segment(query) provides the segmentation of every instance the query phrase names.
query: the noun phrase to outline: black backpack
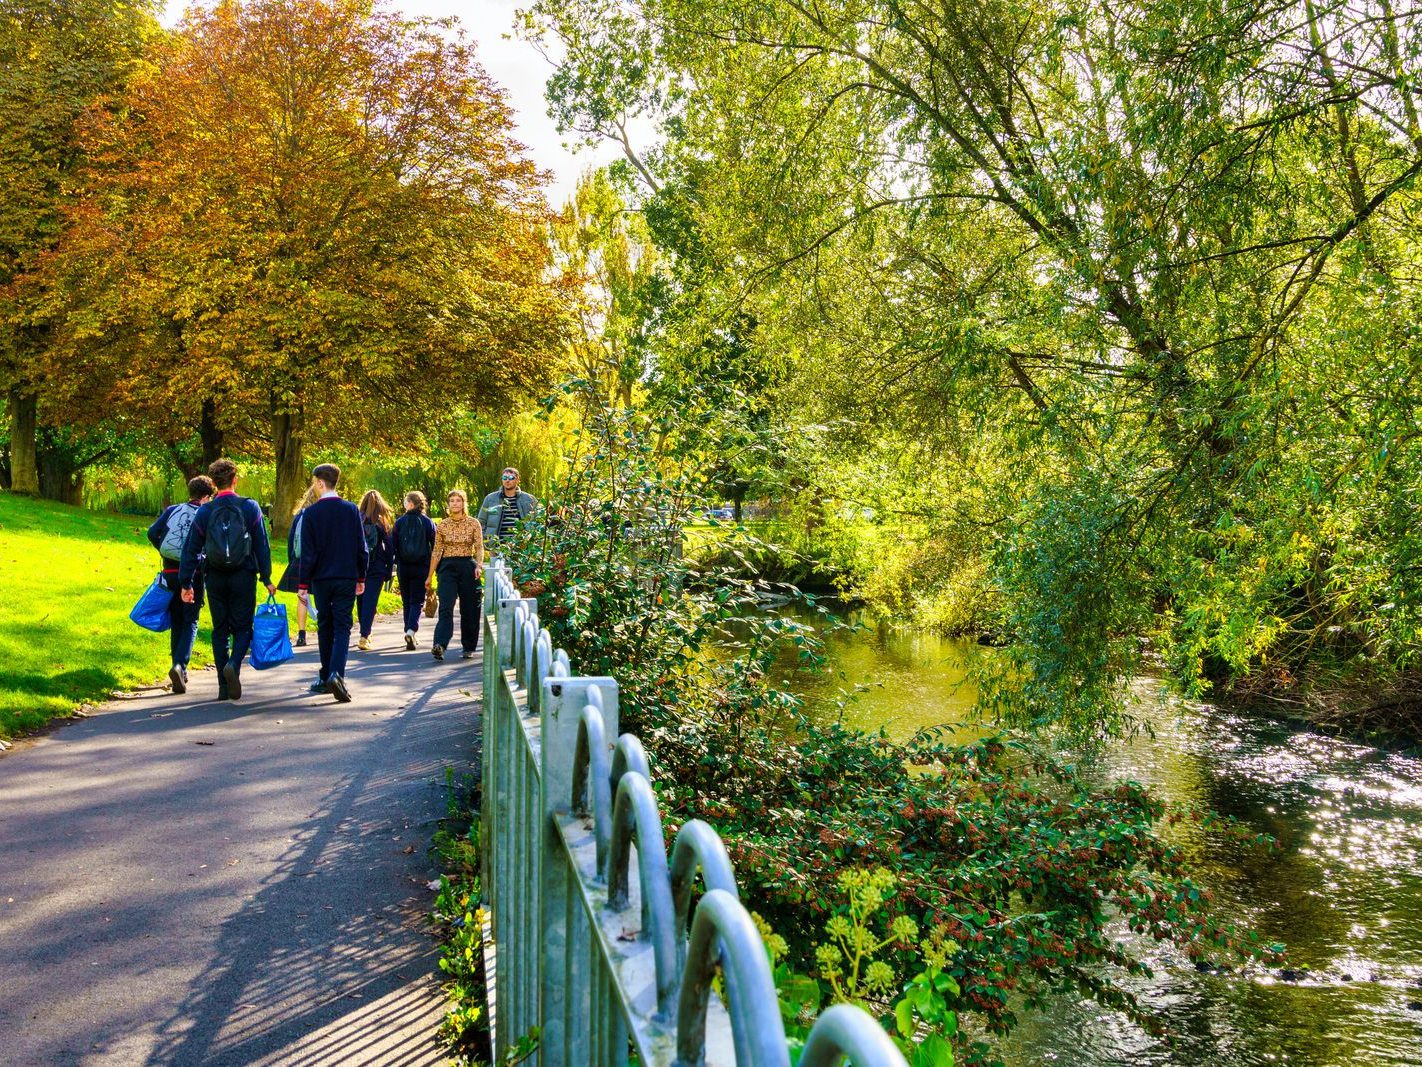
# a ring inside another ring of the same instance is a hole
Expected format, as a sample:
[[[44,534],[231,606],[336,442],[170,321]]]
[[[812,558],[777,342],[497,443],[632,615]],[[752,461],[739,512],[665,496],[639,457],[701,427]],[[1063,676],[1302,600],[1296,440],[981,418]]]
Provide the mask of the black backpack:
[[[401,562],[408,564],[422,562],[430,557],[430,547],[427,531],[419,515],[413,514],[401,520],[405,523],[401,528],[398,543],[398,550]]]
[[[366,546],[369,554],[374,555],[381,541],[381,530],[377,524],[368,519],[362,519],[363,530]]]
[[[239,498],[233,497],[215,505],[207,520],[204,554],[209,568],[219,571],[235,571],[241,569],[247,560],[251,549],[251,537],[248,527],[247,517]]]

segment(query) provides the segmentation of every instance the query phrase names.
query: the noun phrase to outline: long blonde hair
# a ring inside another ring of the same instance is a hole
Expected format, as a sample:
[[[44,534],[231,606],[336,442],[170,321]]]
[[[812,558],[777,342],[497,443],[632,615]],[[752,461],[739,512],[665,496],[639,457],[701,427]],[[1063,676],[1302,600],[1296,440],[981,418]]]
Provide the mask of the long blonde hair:
[[[306,492],[293,510],[292,515],[294,516],[320,499],[321,493],[313,481],[308,487]]]
[[[363,497],[359,509],[363,517],[379,526],[382,530],[387,532],[391,529],[393,518],[392,510],[381,494],[375,490],[370,490]]]

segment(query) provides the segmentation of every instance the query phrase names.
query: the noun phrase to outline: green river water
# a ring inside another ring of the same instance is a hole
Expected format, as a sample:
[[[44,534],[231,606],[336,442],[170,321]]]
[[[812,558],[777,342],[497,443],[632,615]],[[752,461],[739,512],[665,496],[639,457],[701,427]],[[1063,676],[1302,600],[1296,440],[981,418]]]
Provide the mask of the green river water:
[[[1152,945],[1143,950],[1156,975],[1134,988],[1170,1022],[1179,1040],[1170,1048],[1091,1002],[1062,999],[1047,1013],[1029,1016],[999,1051],[1009,1065],[1052,1064],[1064,1067],[1205,1067],[1291,1064],[1318,1067],[1422,1065],[1422,760],[1255,717],[1169,698],[1154,681],[1144,680],[1138,686],[1139,714],[1154,726],[1155,736],[1124,743],[1102,756],[1091,772],[1102,781],[1131,777],[1154,787],[1169,800],[1207,807],[1278,838],[1281,848],[1272,853],[1222,842],[1192,826],[1174,839],[1195,862],[1195,880],[1213,889],[1225,917],[1288,946],[1288,968],[1310,972],[1299,981],[1284,980],[1277,969],[1220,975],[1201,973],[1181,957]],[[965,722],[975,696],[961,674],[963,644],[929,635],[862,630],[827,634],[828,674],[798,687],[819,714],[833,714],[841,691],[858,683],[871,684],[845,712],[848,723],[904,737],[923,726]]]

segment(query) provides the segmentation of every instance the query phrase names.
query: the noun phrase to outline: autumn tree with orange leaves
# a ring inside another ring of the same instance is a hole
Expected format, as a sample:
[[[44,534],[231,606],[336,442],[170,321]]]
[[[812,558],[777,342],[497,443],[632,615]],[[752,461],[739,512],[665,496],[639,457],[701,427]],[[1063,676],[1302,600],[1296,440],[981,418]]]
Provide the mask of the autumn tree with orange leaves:
[[[51,349],[53,399],[82,419],[119,409],[150,422],[160,437],[201,435],[204,451],[267,446],[278,470],[273,517],[281,523],[304,488],[308,448],[408,447],[462,410],[493,408],[545,381],[560,343],[564,300],[549,276],[542,178],[511,135],[511,112],[453,24],[405,16],[356,0],[251,0],[193,9],[131,85],[122,108],[97,114],[87,134],[92,192],[73,210],[69,238],[54,267],[66,308],[64,342]]]

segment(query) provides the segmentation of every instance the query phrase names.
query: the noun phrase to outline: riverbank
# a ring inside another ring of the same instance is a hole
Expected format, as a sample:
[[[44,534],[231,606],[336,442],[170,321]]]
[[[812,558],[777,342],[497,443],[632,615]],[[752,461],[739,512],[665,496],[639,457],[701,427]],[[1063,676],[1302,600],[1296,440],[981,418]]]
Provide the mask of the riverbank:
[[[1131,687],[1134,711],[1151,729],[1101,748],[1081,771],[1096,787],[1139,780],[1171,806],[1237,820],[1248,837],[1270,835],[1279,847],[1259,850],[1205,820],[1172,819],[1162,832],[1186,854],[1192,877],[1225,921],[1287,946],[1287,965],[1213,971],[1161,946],[1150,946],[1121,924],[1116,935],[1133,951],[1141,951],[1154,973],[1129,980],[1131,991],[1169,1016],[1177,1044],[1152,1039],[1088,998],[1064,993],[1040,1011],[1023,1012],[1023,1023],[997,1050],[1010,1067],[1049,1063],[1064,1067],[1248,1067],[1277,1062],[1346,1067],[1358,1062],[1413,1067],[1422,1044],[1422,877],[1414,862],[1422,847],[1422,761],[1417,755],[1337,736],[1241,708],[1183,700],[1148,678]],[[797,675],[794,685],[811,715],[902,740],[920,729],[948,727],[956,741],[971,742],[982,734],[971,718],[976,694],[963,666],[975,650],[969,643],[923,632],[869,626],[825,632],[826,672],[810,679]],[[793,616],[814,625],[813,613]]]

